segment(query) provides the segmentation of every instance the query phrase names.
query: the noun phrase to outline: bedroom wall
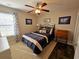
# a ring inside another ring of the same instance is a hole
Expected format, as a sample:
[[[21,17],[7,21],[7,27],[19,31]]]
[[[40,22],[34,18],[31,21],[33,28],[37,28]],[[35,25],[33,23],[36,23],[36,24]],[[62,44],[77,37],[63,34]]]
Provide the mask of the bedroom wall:
[[[50,12],[50,13],[43,14],[39,16],[38,17],[38,24],[44,24],[44,19],[47,18],[51,18],[51,22],[49,23],[54,24],[56,25],[56,29],[58,29],[69,30],[70,31],[69,40],[70,44],[72,41],[70,40],[73,40],[73,37],[75,25],[77,16],[77,10],[53,10],[51,11]],[[59,18],[60,17],[62,16],[71,16],[71,23],[66,25],[62,24],[58,24]]]
[[[14,9],[8,7],[2,6],[0,4],[0,12],[9,13],[16,13],[17,19],[18,24],[20,33],[22,35],[25,33],[32,31],[35,31],[36,29],[36,24],[37,20],[36,22],[37,19],[35,15],[33,14],[29,14],[25,12],[20,10]],[[28,18],[32,19],[33,23],[32,25],[26,25],[25,23],[25,19]]]

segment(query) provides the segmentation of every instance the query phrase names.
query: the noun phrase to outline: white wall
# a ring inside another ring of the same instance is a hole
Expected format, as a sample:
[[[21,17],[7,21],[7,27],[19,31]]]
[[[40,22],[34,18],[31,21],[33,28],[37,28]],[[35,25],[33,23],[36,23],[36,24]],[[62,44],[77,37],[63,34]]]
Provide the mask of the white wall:
[[[28,14],[24,12],[20,12],[16,15],[18,15],[18,20],[19,26],[21,33],[22,34],[33,31],[36,31],[36,25],[37,19],[35,15]],[[32,19],[32,25],[27,25],[25,24],[25,20],[26,18],[31,19]]]

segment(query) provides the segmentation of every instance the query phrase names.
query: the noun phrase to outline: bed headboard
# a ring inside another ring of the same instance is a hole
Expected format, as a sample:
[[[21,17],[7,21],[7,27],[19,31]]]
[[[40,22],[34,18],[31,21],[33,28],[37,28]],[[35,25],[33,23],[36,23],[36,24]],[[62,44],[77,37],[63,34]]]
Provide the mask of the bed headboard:
[[[44,25],[40,25],[39,28],[40,26],[39,31],[40,29],[46,27],[44,28],[49,27],[53,28],[52,34],[50,36],[51,41],[53,37],[54,39],[55,37],[55,24],[42,24]]]
[[[45,27],[49,27],[53,28],[52,34],[55,34],[55,24],[51,25],[52,24],[44,24],[42,25],[41,24],[39,30],[41,27],[45,28],[43,27],[47,28]]]
[[[55,27],[55,24],[41,24],[40,27]]]

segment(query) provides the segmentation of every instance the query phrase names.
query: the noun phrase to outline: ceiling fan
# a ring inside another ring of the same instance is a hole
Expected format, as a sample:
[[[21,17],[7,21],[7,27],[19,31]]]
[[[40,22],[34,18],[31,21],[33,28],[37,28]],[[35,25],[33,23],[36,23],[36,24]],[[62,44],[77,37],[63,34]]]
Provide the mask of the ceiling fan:
[[[25,6],[33,8],[33,10],[26,12],[29,13],[34,11],[36,14],[40,14],[41,12],[42,11],[49,12],[49,10],[45,9],[42,8],[48,4],[46,3],[39,2],[35,5],[37,6],[35,7],[29,5],[25,5]]]

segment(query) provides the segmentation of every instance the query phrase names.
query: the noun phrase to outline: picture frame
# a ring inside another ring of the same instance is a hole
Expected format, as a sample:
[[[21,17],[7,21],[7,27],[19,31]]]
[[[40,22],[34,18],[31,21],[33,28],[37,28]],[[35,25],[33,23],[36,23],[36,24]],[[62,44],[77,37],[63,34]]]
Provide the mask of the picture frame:
[[[27,25],[32,25],[32,19],[26,19],[25,21]]]
[[[43,22],[47,24],[51,22],[51,18],[44,18],[44,21]]]
[[[62,16],[64,17],[59,17],[59,24],[70,24],[71,16]]]

